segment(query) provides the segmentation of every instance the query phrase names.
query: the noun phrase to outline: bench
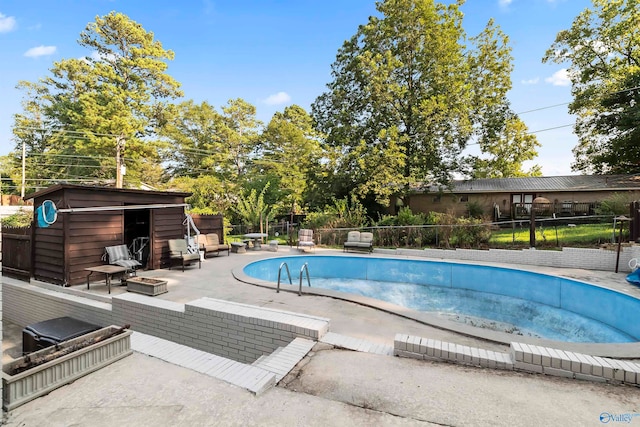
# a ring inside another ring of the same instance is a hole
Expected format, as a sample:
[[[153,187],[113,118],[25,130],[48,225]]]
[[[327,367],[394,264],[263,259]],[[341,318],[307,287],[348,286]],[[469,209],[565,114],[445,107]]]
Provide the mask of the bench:
[[[351,231],[348,234],[347,241],[344,242],[344,252],[348,252],[350,250],[354,250],[372,252],[373,250],[373,233],[369,232]]]

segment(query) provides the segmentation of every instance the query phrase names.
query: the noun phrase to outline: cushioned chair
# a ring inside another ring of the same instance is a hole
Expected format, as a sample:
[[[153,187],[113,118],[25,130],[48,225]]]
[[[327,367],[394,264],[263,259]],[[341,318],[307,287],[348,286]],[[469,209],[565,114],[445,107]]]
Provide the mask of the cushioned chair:
[[[315,244],[313,240],[313,230],[309,229],[300,229],[298,233],[298,243],[297,248],[305,248],[307,247],[315,249]]]
[[[230,249],[229,245],[225,244],[221,244],[219,241],[219,237],[217,233],[210,233],[205,235],[203,234],[198,234],[196,239],[199,249],[205,251],[205,256],[210,253],[216,253],[217,256],[221,252],[227,251],[228,255],[230,254]]]
[[[126,245],[122,244],[123,245],[118,245],[105,247],[105,254],[102,259],[106,260],[109,264],[128,268],[129,270],[135,274],[137,267],[141,266],[142,264],[133,258],[129,252]]]
[[[373,252],[373,233],[369,232],[350,231],[348,234],[347,239],[344,243],[344,251],[347,252],[351,249],[362,251]]]
[[[171,268],[175,261],[180,261],[182,268],[183,272],[185,265],[189,265],[194,262],[198,262],[199,268],[201,268],[201,261],[199,253],[189,253],[186,239],[171,239],[168,240],[170,255],[170,263],[169,268]]]

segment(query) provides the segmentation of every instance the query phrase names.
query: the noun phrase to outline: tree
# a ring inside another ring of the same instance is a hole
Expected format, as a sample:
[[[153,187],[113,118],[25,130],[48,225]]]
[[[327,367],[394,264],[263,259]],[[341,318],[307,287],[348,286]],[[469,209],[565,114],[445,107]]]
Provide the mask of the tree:
[[[145,31],[142,26],[120,13],[113,12],[90,23],[80,35],[79,44],[90,50],[90,55],[84,58],[63,60],[54,64],[50,76],[43,79],[39,88],[39,94],[47,120],[46,126],[54,131],[45,149],[59,156],[89,157],[93,159],[94,172],[84,176],[111,177],[115,175],[114,160],[115,154],[125,155],[125,163],[128,167],[127,175],[131,181],[139,181],[142,177],[142,170],[159,169],[157,148],[153,139],[158,128],[165,124],[167,104],[165,100],[182,96],[178,83],[166,73],[167,61],[173,59],[174,55],[172,51],[164,49],[159,41],[155,40],[153,33]],[[17,121],[16,129],[20,129],[22,125]]]
[[[390,194],[401,192],[407,197],[412,186],[424,182],[448,183],[452,172],[460,168],[460,154],[472,136],[477,136],[484,123],[506,99],[506,93],[510,87],[511,58],[506,36],[490,21],[482,33],[471,39],[471,48],[465,45],[466,36],[462,28],[461,1],[447,6],[429,0],[387,0],[376,3],[382,17],[371,17],[366,25],[360,26],[356,34],[341,47],[332,68],[333,81],[328,84],[328,91],[320,96],[312,106],[313,116],[320,130],[327,135],[326,143],[341,150],[336,173],[340,180],[350,180],[349,187],[361,197],[372,196],[379,202],[387,204]]]
[[[258,136],[262,124],[256,117],[256,107],[241,98],[229,100],[226,107],[222,107],[222,119],[218,131],[221,143],[220,152],[220,167],[225,179],[238,183],[244,178],[255,152],[258,142]]]
[[[256,111],[254,106],[241,99],[228,100],[228,104],[218,113],[207,101],[197,105],[192,101],[184,102],[173,107],[167,117],[167,122],[160,133],[167,146],[163,149],[164,159],[170,166],[170,174],[173,179],[172,185],[183,186],[187,182],[199,188],[197,197],[198,205],[204,208],[209,204],[204,197],[205,193],[211,197],[211,202],[219,209],[232,203],[240,197],[246,178],[248,168],[255,157],[260,123],[255,117]],[[213,184],[213,188],[205,189],[205,187]]]
[[[313,121],[307,112],[299,106],[293,105],[285,108],[283,112],[276,112],[262,134],[260,146],[261,157],[255,161],[257,167],[261,169],[261,172],[276,181],[282,196],[280,207],[281,211],[289,212],[296,207],[302,207],[305,195],[309,184],[318,172],[321,153],[318,133],[313,129]]]
[[[272,206],[265,202],[264,198],[265,192],[268,190],[269,184],[268,182],[263,189],[258,193],[256,189],[252,189],[246,194],[239,198],[237,204],[230,207],[238,216],[243,223],[253,230],[258,230],[262,231],[262,225],[264,222],[268,222],[271,214]]]
[[[587,8],[576,17],[570,29],[559,32],[554,42],[544,55],[543,62],[570,63],[567,72],[572,84],[573,101],[569,106],[569,112],[577,115],[575,130],[580,142],[574,149],[575,161],[571,168],[587,173],[640,173],[640,115],[638,108],[640,101],[640,0],[593,0],[593,9]]]
[[[474,178],[499,178],[533,176],[542,176],[540,165],[534,165],[527,171],[523,170],[523,161],[532,160],[537,156],[536,147],[540,146],[535,136],[529,133],[526,125],[515,115],[509,112],[507,118],[498,118],[498,129],[491,123],[487,128],[496,133],[490,139],[484,138],[480,139],[481,151],[490,157],[482,157],[470,156],[471,169],[470,174]]]
[[[200,213],[215,214],[224,214],[237,201],[237,197],[233,194],[227,191],[225,185],[215,177],[210,175],[203,175],[196,178],[185,176],[177,178],[171,181],[173,187],[193,194],[186,200],[191,206],[193,211]]]
[[[222,124],[222,117],[209,103],[203,102],[199,105],[190,100],[176,105],[160,133],[167,142],[167,147],[164,158],[170,165],[171,175],[175,177],[184,176],[196,177],[202,174],[211,174],[218,175],[220,166],[222,145],[219,134],[219,129]]]

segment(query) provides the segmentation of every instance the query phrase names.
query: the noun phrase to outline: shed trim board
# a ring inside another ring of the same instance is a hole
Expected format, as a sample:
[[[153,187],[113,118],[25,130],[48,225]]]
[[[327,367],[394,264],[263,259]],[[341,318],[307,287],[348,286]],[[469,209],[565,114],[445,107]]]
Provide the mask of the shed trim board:
[[[56,222],[47,228],[40,228],[33,224],[33,274],[37,279],[62,285],[74,285],[84,283],[86,276],[84,268],[104,264],[102,257],[106,246],[125,244],[129,246],[137,237],[148,237],[148,247],[143,254],[146,268],[155,269],[168,265],[168,239],[183,238],[185,209],[189,206],[184,200],[191,193],[177,192],[166,192],[59,184],[29,195],[24,199],[33,199],[35,207],[50,199],[58,206],[58,217]]]

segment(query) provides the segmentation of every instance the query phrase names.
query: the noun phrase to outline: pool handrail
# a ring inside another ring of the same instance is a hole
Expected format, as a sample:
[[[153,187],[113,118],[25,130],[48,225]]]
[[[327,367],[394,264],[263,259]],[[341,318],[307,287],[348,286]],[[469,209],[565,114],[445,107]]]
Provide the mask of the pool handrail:
[[[280,287],[281,278],[281,274],[283,266],[287,269],[286,270],[288,277],[290,285],[292,285],[292,280],[290,272],[288,266],[286,262],[282,262],[279,267],[278,275],[277,288],[277,293],[279,293]]]
[[[308,286],[311,287],[310,278],[309,274],[308,263],[305,262],[302,266],[300,271],[299,280],[299,290],[298,295],[301,296],[302,294],[301,290],[302,286],[302,284],[303,272],[306,271]]]

